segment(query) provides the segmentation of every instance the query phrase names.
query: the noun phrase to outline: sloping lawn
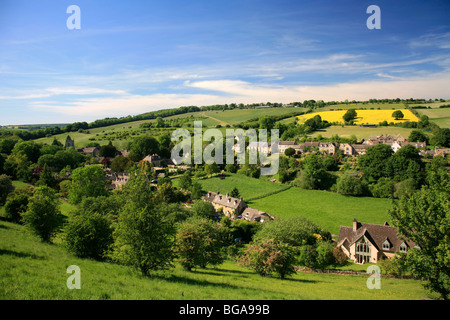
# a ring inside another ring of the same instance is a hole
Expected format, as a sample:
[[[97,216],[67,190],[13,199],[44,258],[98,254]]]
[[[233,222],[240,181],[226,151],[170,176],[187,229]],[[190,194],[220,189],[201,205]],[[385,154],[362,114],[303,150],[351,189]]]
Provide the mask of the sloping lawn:
[[[354,218],[361,222],[370,223],[381,224],[389,220],[388,210],[393,206],[391,200],[368,197],[352,197],[326,191],[312,190],[306,190],[294,187],[290,189],[271,196],[266,197],[249,202],[248,205],[255,208],[266,212],[279,218],[287,218],[297,216],[303,216],[309,218],[323,228],[335,234],[339,234],[339,226],[350,226]]]
[[[369,290],[366,285],[368,276],[353,276],[299,273],[288,279],[282,280],[270,276],[262,277],[234,262],[228,261],[216,268],[196,269],[192,272],[185,271],[177,264],[173,270],[157,273],[150,278],[142,277],[140,273],[131,268],[110,263],[78,258],[68,253],[61,245],[43,243],[28,233],[24,227],[14,224],[0,221],[0,299],[10,300],[15,299],[52,299],[116,299],[120,300],[135,299],[179,300],[263,300],[352,299],[384,299],[388,300],[405,299],[420,299],[427,295],[419,281],[402,279],[381,278],[381,290]],[[66,285],[69,275],[66,270],[71,264],[80,267],[81,290],[69,290]]]

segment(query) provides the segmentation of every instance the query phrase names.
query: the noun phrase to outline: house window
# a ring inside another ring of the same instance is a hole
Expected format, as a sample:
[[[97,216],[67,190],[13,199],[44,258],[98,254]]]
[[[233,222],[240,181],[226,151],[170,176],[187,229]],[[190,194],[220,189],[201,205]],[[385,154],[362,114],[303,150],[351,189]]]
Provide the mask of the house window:
[[[400,246],[400,252],[405,253],[407,252],[407,247],[405,243],[403,242]]]
[[[355,253],[356,262],[362,264],[370,261],[371,254],[370,251],[370,244],[363,239],[361,241],[356,244],[356,255]]]
[[[383,250],[390,250],[390,244],[388,240],[387,240],[385,241],[384,241],[382,246]]]

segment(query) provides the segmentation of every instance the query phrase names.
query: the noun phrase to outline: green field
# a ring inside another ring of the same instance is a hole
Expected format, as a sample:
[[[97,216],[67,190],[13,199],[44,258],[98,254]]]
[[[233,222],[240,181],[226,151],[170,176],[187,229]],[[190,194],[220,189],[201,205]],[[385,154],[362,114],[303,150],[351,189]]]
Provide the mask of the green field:
[[[140,273],[131,268],[110,263],[78,258],[68,253],[59,244],[45,244],[30,234],[21,226],[6,222],[0,221],[0,299],[7,300],[77,299],[84,300],[113,299],[122,300],[139,299],[174,300],[301,300],[313,299],[368,300],[386,300],[411,299],[418,300],[427,295],[420,282],[414,280],[381,278],[381,290],[369,290],[366,285],[367,276],[351,276],[320,274],[298,273],[291,278],[283,280],[272,277],[262,277],[234,262],[228,261],[216,268],[196,269],[192,272],[184,271],[177,263],[173,270],[156,272],[151,278],[142,277]],[[69,265],[79,266],[81,273],[81,290],[69,290],[66,285],[69,275],[66,271]]]
[[[339,227],[352,225],[353,217],[362,222],[380,224],[389,221],[388,211],[392,206],[392,200],[369,197],[358,197],[346,196],[328,191],[312,190],[307,190],[294,187],[286,190],[287,186],[281,184],[248,177],[237,174],[226,174],[225,179],[221,180],[217,177],[197,181],[202,185],[204,191],[218,192],[225,194],[235,187],[240,191],[241,195],[249,206],[266,212],[278,218],[288,218],[298,216],[303,216],[309,218],[323,228],[335,234],[339,234]],[[178,182],[174,178],[173,182],[176,187]],[[258,197],[258,199],[249,201],[245,199],[253,199]],[[278,193],[270,195],[273,191]]]
[[[419,109],[417,110],[420,114],[425,115],[429,117],[430,121],[435,123],[442,128],[450,128],[450,108],[434,108],[432,109]]]
[[[330,138],[333,136],[337,135],[342,138],[351,138],[352,135],[355,135],[358,140],[367,139],[371,136],[377,136],[382,134],[386,135],[387,134],[400,134],[407,139],[413,129],[407,128],[389,126],[383,127],[370,128],[366,128],[358,126],[329,126],[331,127],[314,132],[310,137],[317,137],[320,135],[325,138]]]
[[[218,177],[200,180],[196,180],[201,184],[204,191],[220,192],[222,194],[230,193],[235,186],[240,192],[241,196],[244,200],[257,197],[263,196],[273,192],[284,190],[287,186],[282,185],[278,183],[274,183],[237,174],[228,173],[224,175],[222,180]],[[172,180],[174,185],[178,187],[178,179]]]
[[[389,221],[388,211],[392,206],[391,200],[368,197],[357,197],[347,196],[327,191],[307,190],[295,187],[277,194],[249,202],[248,205],[280,218],[288,218],[296,216],[303,216],[310,219],[321,227],[335,234],[339,234],[339,226],[350,226],[354,218],[361,222],[370,223],[381,224],[385,221]]]
[[[163,133],[171,133],[176,128],[140,128],[140,124],[153,122],[156,120],[142,120],[108,126],[99,128],[89,129],[88,133],[84,132],[71,132],[34,140],[39,143],[51,144],[54,138],[64,144],[67,136],[70,135],[75,141],[75,147],[80,148],[85,147],[88,143],[95,142],[101,145],[107,144],[110,140],[119,150],[125,149],[129,141],[140,135],[147,134],[157,136]],[[202,121],[203,128],[210,128],[215,127],[220,124],[223,128],[227,125],[231,126],[240,122],[265,115],[277,116],[303,110],[299,108],[263,108],[261,109],[239,109],[220,111],[205,111],[182,114],[164,118],[166,120],[186,118],[192,127],[194,121]],[[220,130],[224,131],[225,127]]]

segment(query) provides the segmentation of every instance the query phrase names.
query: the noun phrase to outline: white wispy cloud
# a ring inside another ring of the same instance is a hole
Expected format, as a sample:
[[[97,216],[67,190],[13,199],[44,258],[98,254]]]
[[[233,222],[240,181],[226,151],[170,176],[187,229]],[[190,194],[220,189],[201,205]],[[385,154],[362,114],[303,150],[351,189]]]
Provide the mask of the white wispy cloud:
[[[104,94],[113,95],[123,95],[127,92],[123,90],[111,90],[98,88],[82,87],[50,87],[39,90],[21,90],[17,92],[13,95],[5,96],[0,96],[0,100],[20,100],[37,99],[50,97],[64,95],[106,95]]]
[[[269,84],[256,84],[239,80],[210,80],[191,82],[187,80],[184,84],[185,88],[202,89],[205,93],[199,94],[187,93],[135,95],[126,94],[113,97],[106,97],[84,98],[70,102],[51,102],[37,101],[30,103],[30,107],[35,110],[51,112],[68,116],[93,120],[113,116],[123,116],[142,113],[160,109],[192,105],[202,106],[207,105],[231,103],[252,103],[266,101],[286,103],[311,99],[328,101],[349,99],[362,100],[367,100],[371,98],[434,98],[438,97],[449,98],[448,86],[450,82],[450,74],[441,73],[433,75],[433,77],[420,77],[408,79],[382,80],[374,80],[362,82],[350,82],[326,85],[308,86]]]

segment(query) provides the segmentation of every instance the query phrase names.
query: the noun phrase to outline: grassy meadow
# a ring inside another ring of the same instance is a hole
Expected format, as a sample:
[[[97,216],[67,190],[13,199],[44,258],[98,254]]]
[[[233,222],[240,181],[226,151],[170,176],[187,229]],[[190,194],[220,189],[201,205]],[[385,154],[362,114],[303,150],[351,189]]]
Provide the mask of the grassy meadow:
[[[237,174],[228,173],[222,176],[224,178],[215,177],[206,179],[196,180],[201,184],[204,191],[220,192],[222,194],[230,193],[234,187],[237,187],[240,192],[241,196],[244,200],[252,198],[259,197],[286,189],[286,186],[276,183],[261,180]],[[178,179],[172,179],[174,186],[178,186]]]
[[[354,135],[359,140],[363,139],[367,139],[371,136],[377,136],[382,134],[386,135],[389,134],[393,135],[396,134],[400,134],[406,138],[407,138],[414,129],[410,128],[406,128],[391,126],[371,128],[370,127],[348,126],[343,125],[341,126],[331,126],[327,128],[319,130],[310,135],[314,138],[320,136],[330,138],[336,135],[343,138],[350,138]]]
[[[311,220],[321,227],[335,234],[339,234],[339,226],[350,226],[354,218],[361,222],[379,224],[389,221],[388,211],[392,206],[391,200],[371,197],[358,197],[346,196],[328,191],[312,190],[307,190],[294,187],[274,195],[248,202],[248,205],[255,208],[266,212],[278,218],[288,218],[296,216],[303,216]]]
[[[78,258],[68,253],[61,245],[43,243],[27,232],[23,226],[6,222],[0,221],[0,300],[61,300],[65,299],[76,300],[105,300],[109,299],[120,300],[185,300],[308,300],[312,299],[367,300],[418,300],[427,295],[420,282],[415,280],[381,278],[381,290],[369,290],[366,285],[368,275],[357,276],[303,273],[299,272],[292,277],[284,280],[273,277],[262,277],[234,262],[228,261],[214,268],[196,269],[191,272],[184,271],[176,262],[174,269],[155,273],[152,277],[144,277],[137,271],[129,267],[110,263]],[[65,272],[70,265],[79,266],[81,273],[81,290],[69,290],[65,285],[70,274]]]

